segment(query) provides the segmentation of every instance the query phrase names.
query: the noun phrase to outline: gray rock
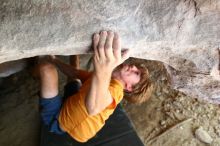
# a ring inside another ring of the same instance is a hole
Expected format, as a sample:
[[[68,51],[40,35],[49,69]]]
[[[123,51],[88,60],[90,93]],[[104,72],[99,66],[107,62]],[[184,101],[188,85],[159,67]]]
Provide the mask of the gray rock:
[[[7,62],[0,64],[0,77],[7,77],[13,74],[22,70],[27,67],[28,63],[26,59],[22,59],[20,60],[19,60]]]
[[[133,57],[143,58],[151,60],[158,60],[167,64],[173,79],[173,87],[194,97],[199,97],[215,103],[220,103],[220,83],[209,74],[218,62],[218,54],[216,50],[219,46],[220,30],[220,1],[212,0],[149,0],[125,0],[121,1],[113,0],[53,0],[0,0],[0,63],[39,55],[53,54],[62,55],[78,54],[87,53],[91,44],[91,37],[93,33],[105,29],[110,29],[120,33],[123,41],[123,48],[131,48]]]
[[[201,127],[200,126],[197,130],[196,128],[195,134],[196,138],[197,138],[202,142],[209,144],[211,144],[213,140],[211,136]]]

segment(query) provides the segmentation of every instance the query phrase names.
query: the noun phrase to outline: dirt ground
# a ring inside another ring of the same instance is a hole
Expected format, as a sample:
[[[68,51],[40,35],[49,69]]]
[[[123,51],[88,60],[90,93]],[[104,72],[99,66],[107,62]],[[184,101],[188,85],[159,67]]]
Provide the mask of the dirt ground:
[[[195,134],[195,130],[200,127],[201,127],[213,138],[213,142],[209,145],[214,146],[220,146],[220,110],[219,105],[215,105],[187,96],[182,93],[175,90],[170,87],[169,81],[169,77],[162,63],[157,62],[153,61],[147,61],[146,65],[150,71],[152,81],[155,83],[155,90],[153,95],[149,101],[141,105],[137,105],[125,104],[125,108],[129,116],[132,120],[140,137],[146,145],[155,146],[204,146],[208,145],[202,142],[196,138]]]
[[[209,145],[202,142],[195,137],[195,131],[198,127],[202,127],[213,139],[213,140],[210,146],[220,146],[220,109],[218,105],[214,105],[185,95],[184,94],[174,90],[170,86],[169,81],[169,77],[162,63],[154,61],[146,61],[146,65],[150,72],[152,82],[155,84],[155,88],[154,93],[148,102],[141,105],[133,105],[123,101],[124,107],[132,121],[139,135],[146,146],[204,146]],[[38,81],[31,77],[27,70],[25,70],[6,78],[0,80],[0,112],[1,116],[0,121],[0,146],[38,146],[40,137],[40,127],[38,101]],[[62,75],[60,87],[61,93],[65,79]],[[87,56],[82,56],[82,60],[87,62],[89,57]]]

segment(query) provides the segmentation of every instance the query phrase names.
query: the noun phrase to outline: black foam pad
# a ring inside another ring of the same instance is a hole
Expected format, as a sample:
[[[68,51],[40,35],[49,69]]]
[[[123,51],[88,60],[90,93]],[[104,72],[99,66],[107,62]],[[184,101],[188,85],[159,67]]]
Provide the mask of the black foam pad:
[[[96,134],[96,136],[91,139],[87,142],[86,143],[82,143],[78,142],[72,138],[67,134],[61,135],[57,135],[49,132],[49,130],[43,125],[42,124],[41,139],[41,146],[144,146],[133,127],[131,122],[127,116],[121,105],[119,104],[114,112],[109,118],[106,122],[105,126]]]

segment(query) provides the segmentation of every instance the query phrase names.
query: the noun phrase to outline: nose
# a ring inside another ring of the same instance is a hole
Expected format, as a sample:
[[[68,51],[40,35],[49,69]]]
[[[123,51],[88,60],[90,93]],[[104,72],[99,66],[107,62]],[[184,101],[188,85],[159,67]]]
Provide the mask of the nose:
[[[132,86],[129,84],[125,84],[125,87],[126,91],[131,92],[132,90]]]

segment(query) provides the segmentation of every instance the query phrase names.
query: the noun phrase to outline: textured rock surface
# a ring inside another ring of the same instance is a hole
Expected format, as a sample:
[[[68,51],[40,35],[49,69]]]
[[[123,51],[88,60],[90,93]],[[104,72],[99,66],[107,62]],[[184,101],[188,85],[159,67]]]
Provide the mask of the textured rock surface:
[[[158,60],[163,62],[172,67],[171,72],[173,76],[174,87],[188,94],[201,97],[217,103],[220,93],[220,83],[215,79],[210,76],[210,72],[218,62],[218,53],[216,50],[220,42],[220,1],[216,0],[142,0],[129,0],[125,1],[109,0],[64,0],[41,0],[37,1],[33,0],[0,0],[0,62],[4,62],[38,55],[51,54],[67,55],[70,54],[79,54],[87,52],[91,41],[91,34],[102,29],[110,29],[118,31],[121,35],[123,40],[123,47],[132,48],[132,56],[152,60]]]

